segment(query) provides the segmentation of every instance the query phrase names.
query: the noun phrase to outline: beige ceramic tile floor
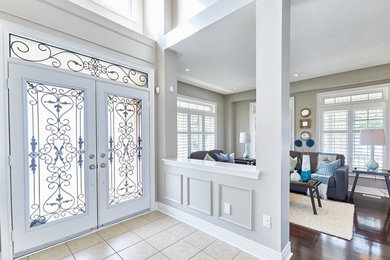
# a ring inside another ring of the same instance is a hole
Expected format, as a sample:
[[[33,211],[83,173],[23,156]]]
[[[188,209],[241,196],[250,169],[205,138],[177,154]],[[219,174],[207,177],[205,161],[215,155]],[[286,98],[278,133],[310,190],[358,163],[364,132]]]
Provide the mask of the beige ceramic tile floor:
[[[205,233],[202,232],[193,227],[181,222],[158,211],[154,211],[149,213],[129,220],[109,227],[38,253],[21,259],[26,260],[95,260],[103,259],[110,260],[136,260],[141,259],[162,260],[166,259],[179,260],[192,259],[196,260],[231,259],[241,260],[246,259],[258,259]]]

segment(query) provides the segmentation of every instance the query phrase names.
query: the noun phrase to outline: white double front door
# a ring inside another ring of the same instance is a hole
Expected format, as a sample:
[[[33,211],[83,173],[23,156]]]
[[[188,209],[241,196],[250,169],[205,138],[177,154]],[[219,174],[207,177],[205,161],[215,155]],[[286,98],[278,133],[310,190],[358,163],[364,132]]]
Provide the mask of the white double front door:
[[[17,256],[57,243],[146,210],[150,207],[149,154],[149,92],[133,87],[101,82],[72,74],[18,64],[9,64],[10,137],[13,233],[14,253]]]

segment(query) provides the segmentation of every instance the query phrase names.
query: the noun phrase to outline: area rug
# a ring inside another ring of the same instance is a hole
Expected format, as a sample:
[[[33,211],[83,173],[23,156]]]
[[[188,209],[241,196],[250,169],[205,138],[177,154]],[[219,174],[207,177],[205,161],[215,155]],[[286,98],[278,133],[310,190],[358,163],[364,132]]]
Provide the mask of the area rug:
[[[307,196],[290,193],[290,221],[291,223],[315,230],[334,236],[348,240],[351,240],[353,236],[353,227],[355,206],[353,204],[326,200],[321,200],[322,208],[318,207],[317,200],[315,198],[317,213],[317,215],[314,215],[312,209],[311,201],[309,196]]]

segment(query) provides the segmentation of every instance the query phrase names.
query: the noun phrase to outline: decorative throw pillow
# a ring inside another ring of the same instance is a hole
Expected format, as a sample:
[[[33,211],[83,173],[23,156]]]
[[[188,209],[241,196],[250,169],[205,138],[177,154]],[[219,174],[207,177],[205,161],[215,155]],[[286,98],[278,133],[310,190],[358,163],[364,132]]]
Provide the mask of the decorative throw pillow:
[[[205,161],[215,161],[214,158],[213,158],[208,154],[206,154],[206,156],[204,158]]]
[[[229,153],[231,154],[227,153],[225,154],[221,153],[217,154],[216,152],[215,156],[216,154],[217,161],[224,162],[234,163],[234,153]]]
[[[321,162],[325,161],[329,161],[331,162],[336,160],[337,158],[337,154],[331,153],[319,153],[318,156],[317,165],[316,169],[319,169]]]
[[[295,170],[296,167],[297,169],[298,157],[292,158],[291,156],[290,159],[290,167],[289,171],[292,172]]]
[[[339,158],[338,160],[337,160],[330,162],[325,161],[321,162],[319,167],[316,172],[318,174],[328,176],[335,176],[336,169],[340,167],[341,161]]]

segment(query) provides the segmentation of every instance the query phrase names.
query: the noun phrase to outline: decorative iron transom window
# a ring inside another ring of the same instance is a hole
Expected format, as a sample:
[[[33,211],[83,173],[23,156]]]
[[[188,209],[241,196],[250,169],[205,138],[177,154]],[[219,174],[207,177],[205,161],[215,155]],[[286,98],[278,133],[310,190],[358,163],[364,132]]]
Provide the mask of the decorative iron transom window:
[[[10,43],[9,56],[26,61],[33,62],[50,66],[82,73],[97,77],[108,79],[147,88],[148,86],[148,77],[147,73],[115,64],[85,55],[71,51],[23,37],[12,34],[10,34]]]

